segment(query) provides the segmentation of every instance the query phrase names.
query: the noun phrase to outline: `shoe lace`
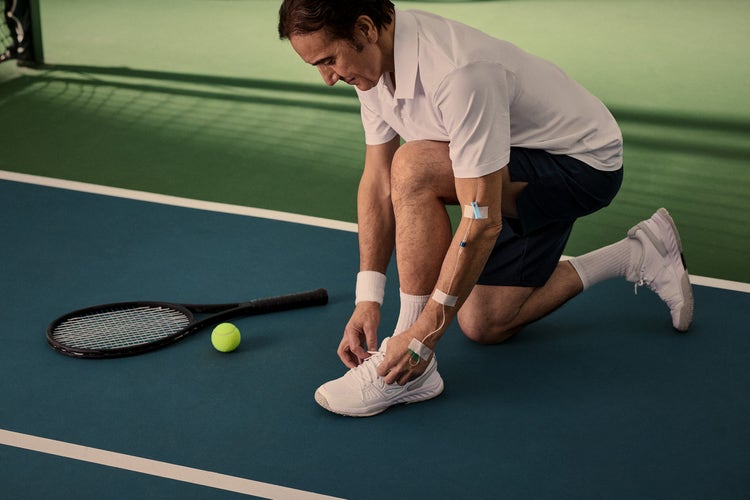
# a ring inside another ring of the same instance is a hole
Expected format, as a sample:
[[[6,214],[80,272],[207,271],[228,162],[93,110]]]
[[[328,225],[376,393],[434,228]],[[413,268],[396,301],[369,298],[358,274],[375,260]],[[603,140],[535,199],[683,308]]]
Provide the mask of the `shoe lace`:
[[[637,295],[638,293],[638,288],[645,285],[652,289],[651,281],[646,280],[644,264],[645,258],[645,248],[642,252],[638,266],[638,271],[639,277],[634,283],[634,294]]]
[[[370,384],[381,382],[384,380],[377,374],[377,368],[384,358],[385,354],[384,352],[376,351],[368,351],[371,356],[367,358],[358,366],[351,370],[352,375],[359,381],[363,383]]]
[[[639,268],[639,275],[638,279],[634,283],[634,294],[637,295],[638,293],[638,288],[645,285],[651,290],[658,293],[657,287],[656,283],[658,276],[654,276],[652,279],[648,279],[645,273],[645,269],[643,266],[643,262],[644,258],[642,256]]]
[[[643,276],[641,276],[638,281],[637,280],[634,284],[634,294],[637,295],[638,293],[638,288],[641,286],[650,284],[643,279]]]

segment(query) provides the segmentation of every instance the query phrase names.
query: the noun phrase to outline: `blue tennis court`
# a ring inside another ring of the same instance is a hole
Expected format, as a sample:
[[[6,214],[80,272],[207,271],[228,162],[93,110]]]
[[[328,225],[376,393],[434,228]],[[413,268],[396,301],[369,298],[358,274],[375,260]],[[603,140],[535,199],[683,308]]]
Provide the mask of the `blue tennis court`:
[[[356,233],[345,230],[133,200],[14,181],[0,181],[3,278],[2,408],[0,430],[3,493],[6,498],[69,498],[87,495],[114,498],[221,498],[240,493],[269,498],[312,498],[321,495],[343,498],[740,498],[749,490],[750,450],[747,355],[750,350],[748,293],[697,285],[695,326],[687,336],[672,332],[667,311],[655,295],[644,291],[635,296],[628,282],[602,283],[599,295],[585,293],[508,344],[487,348],[472,344],[453,328],[441,344],[438,363],[447,388],[440,398],[411,407],[396,407],[373,419],[336,417],[317,406],[312,396],[317,385],[343,372],[334,351],[352,302],[351,277],[357,267]],[[168,348],[135,357],[107,360],[79,360],[60,355],[45,345],[44,330],[51,319],[72,309],[98,303],[137,299],[195,302],[226,302],[320,287],[328,288],[332,300],[327,306],[236,320],[244,335],[240,350],[226,355],[214,351],[205,331]],[[383,323],[396,322],[396,276],[390,277]]]
[[[694,286],[696,315],[689,334],[675,333],[665,306],[650,290],[617,280],[601,283],[503,345],[484,348],[465,339],[454,324],[441,341],[437,356],[446,391],[430,402],[392,408],[375,418],[353,419],[326,412],[312,399],[315,388],[345,371],[335,352],[352,309],[358,259],[356,196],[364,152],[359,104],[351,87],[328,87],[275,32],[280,1],[258,0],[16,0],[4,3],[23,21],[23,54],[12,15],[0,21],[0,319],[0,499],[218,499],[222,498],[473,499],[734,499],[750,497],[750,278],[749,251],[750,65],[742,64],[750,47],[748,2],[519,0],[396,2],[399,9],[421,9],[460,20],[556,63],[606,104],[624,132],[626,174],[622,189],[611,206],[578,222],[564,253],[577,256],[623,237],[626,230],[665,205],[679,226]],[[206,329],[164,349],[138,356],[104,360],[71,359],[52,350],[45,341],[46,325],[65,312],[96,304],[135,300],[225,303],[321,288],[329,290],[329,305],[233,320],[244,336],[239,350],[226,355],[213,350]],[[380,337],[388,334],[398,315],[398,278],[390,267]]]

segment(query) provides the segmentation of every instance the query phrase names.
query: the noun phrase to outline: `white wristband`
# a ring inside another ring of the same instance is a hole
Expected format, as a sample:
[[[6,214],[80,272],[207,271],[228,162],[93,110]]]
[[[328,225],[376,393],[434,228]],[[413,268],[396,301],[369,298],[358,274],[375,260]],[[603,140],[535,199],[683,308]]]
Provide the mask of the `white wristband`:
[[[421,360],[428,361],[434,352],[430,349],[420,341],[415,338],[413,338],[410,342],[408,349],[409,349],[410,356],[411,362],[417,363]]]
[[[368,301],[376,302],[382,306],[384,297],[386,280],[386,276],[382,273],[374,271],[360,271],[357,275],[355,298],[355,305],[361,302]]]

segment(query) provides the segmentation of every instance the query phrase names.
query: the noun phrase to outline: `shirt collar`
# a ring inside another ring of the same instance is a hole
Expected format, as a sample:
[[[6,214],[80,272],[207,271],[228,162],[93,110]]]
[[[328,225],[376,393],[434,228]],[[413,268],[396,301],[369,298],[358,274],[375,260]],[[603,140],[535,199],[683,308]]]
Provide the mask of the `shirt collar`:
[[[396,9],[395,14],[394,47],[394,63],[396,83],[396,91],[393,98],[400,99],[409,99],[414,98],[418,66],[418,35],[416,19],[408,12]]]

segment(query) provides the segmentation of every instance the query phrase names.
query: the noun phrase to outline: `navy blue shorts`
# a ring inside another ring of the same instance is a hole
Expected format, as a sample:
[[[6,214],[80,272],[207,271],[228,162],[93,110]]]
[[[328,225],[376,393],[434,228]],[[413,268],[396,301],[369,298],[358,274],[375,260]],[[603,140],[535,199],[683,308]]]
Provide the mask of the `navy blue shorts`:
[[[509,167],[510,180],[528,182],[517,201],[518,218],[504,218],[502,230],[486,265],[478,281],[481,285],[539,287],[545,284],[558,264],[576,219],[594,212],[608,205],[619,190],[623,177],[623,169],[611,172],[597,170],[581,161],[565,155],[554,155],[541,150],[511,148]]]

